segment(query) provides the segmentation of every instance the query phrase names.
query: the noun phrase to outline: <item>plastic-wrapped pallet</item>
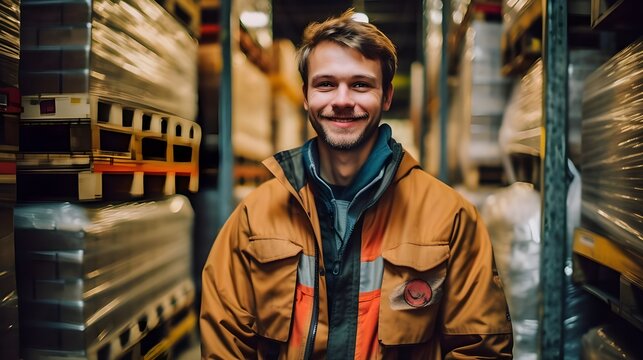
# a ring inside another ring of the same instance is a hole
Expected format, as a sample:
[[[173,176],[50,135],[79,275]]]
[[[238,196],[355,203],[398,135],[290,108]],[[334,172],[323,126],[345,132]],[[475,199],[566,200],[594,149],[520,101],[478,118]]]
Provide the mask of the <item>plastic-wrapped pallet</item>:
[[[580,164],[582,154],[581,147],[582,100],[583,90],[587,77],[595,70],[607,60],[607,56],[602,52],[598,50],[582,49],[569,50],[568,79],[568,132],[569,156],[576,165]]]
[[[543,67],[542,60],[538,59],[532,66],[524,77],[515,85],[502,120],[499,139],[501,148],[505,154],[514,152],[519,153],[524,153],[536,156],[540,154],[541,136],[541,129],[543,118],[542,108],[543,100]],[[581,99],[582,89],[589,74],[597,68],[605,59],[605,55],[598,50],[576,49],[569,52],[568,76],[568,87],[569,155],[577,165],[580,160],[580,144],[582,100]]]
[[[499,142],[501,148],[504,154],[515,153],[524,153],[536,156],[540,153],[540,128],[542,120],[542,106],[543,72],[542,62],[539,58],[514,87],[510,96],[510,99],[505,110],[499,134]]]
[[[515,183],[487,197],[481,213],[488,228],[493,244],[497,268],[503,281],[512,321],[514,333],[514,357],[519,360],[526,360],[537,359],[538,317],[538,292],[540,272],[540,196],[530,183]]]
[[[0,206],[0,353],[3,359],[18,359],[19,347],[18,308],[18,303],[16,287],[16,275],[14,251],[13,212],[12,208],[4,207]]]
[[[582,143],[582,226],[598,233],[618,243],[639,256],[643,256],[643,208],[640,203],[643,198],[643,153],[641,149],[641,140],[643,136],[643,49],[643,39],[640,39],[614,56],[589,76],[586,82],[583,96]]]
[[[0,87],[9,86],[18,87],[18,76],[20,52],[20,2],[17,0],[0,0]]]
[[[195,121],[197,104],[196,91],[197,69],[197,42],[177,20],[153,0],[126,0],[122,1],[96,0],[54,0],[50,1],[22,0],[22,11],[20,87],[23,95],[54,94],[87,94],[125,105],[149,108]]]
[[[482,207],[481,213],[488,227],[493,244],[497,267],[505,286],[505,290],[514,328],[514,355],[516,359],[538,359],[537,339],[539,327],[538,314],[540,293],[538,289],[540,280],[540,229],[541,197],[531,184],[523,183],[515,183],[487,197]],[[573,231],[580,223],[580,177],[572,163],[567,161],[574,176],[567,199],[568,234],[565,246],[567,255],[565,268],[563,321],[564,329],[564,357],[577,359],[580,351],[580,338],[593,323],[599,305],[593,297],[572,281],[573,272],[571,254]]]
[[[115,358],[120,348],[131,345],[160,321],[192,303],[195,289],[191,279],[191,233],[194,213],[188,200],[182,196],[174,196],[162,200],[111,205],[80,205],[68,203],[47,203],[18,206],[15,211],[16,254],[18,267],[18,290],[20,302],[21,331],[24,335],[22,345],[27,358],[58,355],[62,356],[93,357],[107,348]]]

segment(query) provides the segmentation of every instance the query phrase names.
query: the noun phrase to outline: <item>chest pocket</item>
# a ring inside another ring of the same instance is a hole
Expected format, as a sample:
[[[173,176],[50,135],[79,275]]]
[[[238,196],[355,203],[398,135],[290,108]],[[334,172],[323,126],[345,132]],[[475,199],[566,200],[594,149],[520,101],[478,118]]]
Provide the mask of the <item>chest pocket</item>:
[[[436,325],[443,288],[443,283],[446,276],[449,245],[421,245],[405,243],[395,248],[383,251],[384,265],[381,293],[381,299],[379,317],[379,339],[383,345],[399,345],[423,343],[429,340],[433,334]]]
[[[297,267],[302,251],[302,247],[285,239],[258,237],[251,237],[249,247],[242,251],[250,258],[250,275],[256,310],[256,330],[259,335],[285,343],[288,339],[297,279]]]

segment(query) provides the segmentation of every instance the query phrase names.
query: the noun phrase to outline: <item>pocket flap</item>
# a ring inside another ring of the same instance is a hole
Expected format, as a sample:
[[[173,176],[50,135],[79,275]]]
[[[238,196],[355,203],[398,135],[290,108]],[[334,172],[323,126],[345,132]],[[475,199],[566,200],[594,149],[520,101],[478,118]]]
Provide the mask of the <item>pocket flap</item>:
[[[399,266],[403,266],[412,268],[418,271],[425,271],[434,268],[449,258],[449,245],[423,245],[408,243],[404,243],[392,249],[383,250],[382,256],[385,260],[392,264]]]
[[[289,240],[276,238],[258,238],[250,238],[250,242],[249,247],[243,251],[251,256],[259,262],[264,263],[280,260],[296,256],[303,250],[302,247],[294,243]]]

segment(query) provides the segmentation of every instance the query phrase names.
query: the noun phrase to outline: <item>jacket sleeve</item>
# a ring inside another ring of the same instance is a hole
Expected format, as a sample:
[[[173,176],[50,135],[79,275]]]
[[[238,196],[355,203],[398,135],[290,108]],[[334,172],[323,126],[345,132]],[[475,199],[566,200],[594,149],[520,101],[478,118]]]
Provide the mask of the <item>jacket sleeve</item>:
[[[502,283],[495,267],[491,242],[486,228],[475,209],[471,206],[460,211],[456,218],[451,240],[451,251],[445,285],[445,296],[442,301],[443,310],[441,347],[445,359],[481,358],[486,359],[512,358],[513,339],[511,321]]]
[[[247,359],[256,357],[256,335],[254,331],[254,301],[251,295],[248,265],[241,251],[243,245],[247,244],[249,232],[244,208],[240,206],[232,214],[217,236],[202,273],[202,296],[200,320],[201,348],[202,359]]]

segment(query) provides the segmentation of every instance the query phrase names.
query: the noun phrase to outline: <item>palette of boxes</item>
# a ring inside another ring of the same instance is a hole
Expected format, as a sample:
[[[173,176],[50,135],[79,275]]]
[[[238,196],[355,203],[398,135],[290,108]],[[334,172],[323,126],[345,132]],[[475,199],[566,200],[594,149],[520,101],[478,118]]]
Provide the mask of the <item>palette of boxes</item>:
[[[194,215],[189,201],[181,194],[198,191],[198,157],[202,131],[195,121],[197,105],[197,41],[194,37],[199,27],[199,6],[190,0],[166,1],[165,8],[153,0],[95,1],[61,0],[1,0],[0,30],[11,35],[0,39],[0,235],[0,352],[6,359],[56,357],[108,359],[121,357],[134,349],[145,355],[139,344],[150,333],[170,322],[190,331],[194,329],[194,315],[188,311],[194,300],[194,286],[191,276],[191,235]]]

